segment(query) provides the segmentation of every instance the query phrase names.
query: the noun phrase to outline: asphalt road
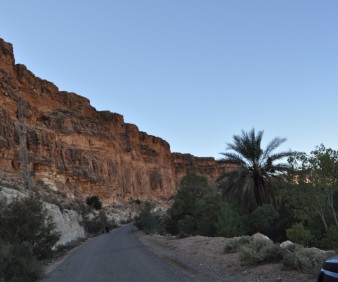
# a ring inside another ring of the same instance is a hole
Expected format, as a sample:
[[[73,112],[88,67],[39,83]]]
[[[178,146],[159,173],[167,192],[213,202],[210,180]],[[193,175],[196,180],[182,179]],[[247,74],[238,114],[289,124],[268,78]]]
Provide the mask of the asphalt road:
[[[165,262],[146,249],[133,232],[134,226],[130,224],[114,230],[109,234],[103,234],[90,241],[72,253],[60,264],[41,281],[46,282],[87,282],[124,281],[135,281],[139,282],[146,281],[153,281],[157,282],[166,281],[194,281],[181,272]]]

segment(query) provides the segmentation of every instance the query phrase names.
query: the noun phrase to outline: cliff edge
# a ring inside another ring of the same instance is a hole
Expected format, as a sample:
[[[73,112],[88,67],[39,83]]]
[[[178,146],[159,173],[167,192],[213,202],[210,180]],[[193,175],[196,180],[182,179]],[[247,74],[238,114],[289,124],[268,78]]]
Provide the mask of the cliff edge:
[[[84,196],[98,195],[105,205],[132,199],[149,200],[163,200],[175,193],[179,180],[187,173],[193,171],[212,180],[216,179],[221,173],[233,170],[235,166],[216,161],[212,158],[198,158],[188,154],[171,153],[169,144],[160,138],[148,134],[139,130],[136,125],[125,123],[123,117],[119,114],[106,111],[98,111],[90,105],[89,100],[74,93],[61,91],[52,83],[37,77],[23,65],[15,63],[13,46],[0,38],[0,172],[8,178],[20,182],[21,175],[23,147],[20,132],[20,115],[24,124],[26,153],[29,160],[28,167],[33,181],[42,181],[49,185],[50,189],[64,191],[70,198],[79,193]],[[21,102],[21,114],[18,109]]]

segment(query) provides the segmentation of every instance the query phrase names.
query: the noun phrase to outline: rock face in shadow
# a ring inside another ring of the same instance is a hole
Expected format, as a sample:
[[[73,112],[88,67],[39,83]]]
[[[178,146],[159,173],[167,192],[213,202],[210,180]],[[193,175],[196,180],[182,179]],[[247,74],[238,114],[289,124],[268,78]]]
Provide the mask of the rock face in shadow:
[[[74,93],[61,91],[52,83],[37,77],[23,65],[14,63],[13,46],[0,38],[0,172],[5,175],[17,180],[21,180],[20,159],[20,145],[18,105],[21,98],[23,102],[23,111],[29,160],[29,167],[33,180],[42,180],[53,189],[66,192],[69,197],[79,193],[85,196],[98,195],[104,204],[126,201],[130,199],[151,200],[161,200],[169,197],[176,191],[179,180],[188,172],[194,171],[199,174],[206,176],[211,180],[216,179],[221,173],[233,170],[234,166],[216,161],[212,158],[199,158],[186,154],[171,153],[169,144],[164,140],[140,131],[136,125],[125,123],[123,117],[119,114],[106,111],[98,111],[90,105],[89,100]]]

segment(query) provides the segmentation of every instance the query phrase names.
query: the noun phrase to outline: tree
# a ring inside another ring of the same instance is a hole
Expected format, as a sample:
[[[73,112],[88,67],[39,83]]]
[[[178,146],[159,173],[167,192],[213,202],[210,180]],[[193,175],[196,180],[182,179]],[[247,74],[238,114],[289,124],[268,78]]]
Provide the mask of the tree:
[[[231,204],[227,202],[223,202],[221,206],[221,208],[218,219],[217,226],[217,231],[218,235],[225,237],[229,237],[242,236],[246,234],[247,232],[243,218],[240,214]]]
[[[102,208],[102,204],[98,196],[90,196],[92,197],[87,197],[86,200],[87,205],[95,209],[96,210],[100,210]]]
[[[193,173],[191,173],[182,178],[179,189],[177,193],[174,198],[174,202],[169,212],[170,215],[173,220],[178,221],[184,218],[186,215],[193,216],[197,208],[197,204],[198,200],[202,199],[206,195],[208,195],[211,191],[207,177],[199,176]]]
[[[55,225],[50,216],[48,216],[41,200],[33,196],[29,197],[15,200],[11,204],[2,203],[2,206],[0,210],[0,240],[13,244],[24,242],[28,242],[32,247],[33,255],[40,259],[42,259],[50,257],[52,253],[52,248],[61,236],[55,231]]]
[[[181,179],[180,187],[174,198],[174,202],[168,213],[172,221],[170,229],[176,232],[181,232],[182,234],[193,235],[200,235],[211,236],[216,235],[218,218],[221,206],[221,200],[220,196],[210,185],[207,178],[191,173]]]
[[[317,217],[320,219],[322,225],[327,232],[328,228],[328,216],[330,210],[326,202],[326,196],[318,189],[311,184],[308,180],[308,178],[303,179],[302,172],[298,172],[296,171],[288,176],[289,180],[279,187],[279,199],[281,203],[285,206],[292,215],[294,221],[303,223],[305,224]]]
[[[32,195],[28,197],[20,199],[16,199],[12,202],[8,203],[4,200],[0,201],[0,281],[37,281],[40,277],[42,273],[41,260],[45,259],[51,256],[53,252],[53,248],[58,240],[60,236],[55,230],[55,225],[43,206],[42,201]]]
[[[304,153],[296,154],[289,158],[289,162],[293,168],[293,180],[294,178],[295,189],[299,190],[303,189],[304,190],[299,198],[298,203],[302,201],[304,206],[308,206],[319,215],[326,231],[328,230],[327,210],[330,210],[335,226],[338,227],[338,222],[335,207],[335,196],[338,191],[338,151],[328,148],[327,148],[322,144],[318,146],[308,155]]]
[[[218,182],[224,197],[239,206],[244,210],[250,212],[254,210],[258,207],[266,203],[275,203],[275,195],[276,191],[274,181],[282,179],[283,174],[289,169],[289,165],[285,163],[274,163],[293,154],[291,151],[287,152],[273,153],[273,151],[286,141],[286,139],[277,137],[272,140],[263,151],[261,147],[261,143],[263,135],[263,131],[259,131],[256,135],[254,128],[249,133],[242,131],[242,135],[233,135],[233,143],[227,143],[227,148],[226,152],[221,153],[224,157],[224,161],[231,163],[238,164],[239,168],[233,172],[225,175],[219,178]]]
[[[312,151],[308,159],[308,169],[310,173],[309,176],[309,182],[326,196],[326,200],[331,210],[334,221],[336,226],[338,227],[338,222],[336,213],[334,205],[334,195],[338,188],[338,152],[330,148],[327,149],[322,143],[321,145],[316,147],[316,150]]]

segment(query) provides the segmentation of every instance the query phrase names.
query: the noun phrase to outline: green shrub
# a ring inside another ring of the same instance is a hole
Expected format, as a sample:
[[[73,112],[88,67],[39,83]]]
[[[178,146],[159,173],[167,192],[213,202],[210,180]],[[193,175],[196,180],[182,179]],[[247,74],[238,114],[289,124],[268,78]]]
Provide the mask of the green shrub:
[[[160,220],[160,216],[151,213],[153,206],[150,202],[145,202],[139,215],[134,218],[134,223],[139,229],[144,231],[146,234],[157,233],[164,233],[164,227],[161,222]]]
[[[286,232],[287,238],[293,242],[300,244],[307,247],[313,238],[313,234],[312,236],[311,231],[305,228],[302,223],[292,224],[291,228],[287,229]]]
[[[31,244],[27,242],[17,243],[13,244],[2,242],[0,242],[0,281],[7,281],[26,282],[37,281],[42,275],[42,269],[41,265],[36,258],[33,253],[33,249]]]
[[[265,257],[264,262],[278,262],[282,261],[283,257],[285,252],[284,251],[280,246],[279,244],[274,244],[270,246],[269,247],[268,245],[264,251],[265,253]]]
[[[173,235],[178,234],[178,223],[172,219],[168,213],[166,213],[162,218],[162,225],[163,223],[165,233]]]
[[[90,219],[89,214],[84,214],[83,217],[83,225],[87,233],[92,235],[96,235],[100,233],[104,232],[105,227],[109,225],[109,223],[106,215],[104,211],[102,210],[98,213],[100,214],[95,215],[91,218]]]
[[[243,219],[235,208],[233,208],[231,204],[227,202],[223,202],[225,203],[222,203],[218,218],[217,227],[217,234],[221,236],[228,237],[240,236],[246,234],[246,231],[244,225]]]
[[[283,256],[283,252],[279,245],[275,244],[269,240],[254,240],[247,244],[243,245],[240,249],[240,260],[249,264],[258,264],[264,262],[277,262],[281,260]]]
[[[205,195],[210,193],[211,189],[209,186],[208,179],[205,177],[199,176],[193,173],[187,175],[183,177],[180,183],[180,186],[177,193],[174,197],[174,202],[169,212],[170,215],[173,220],[177,221],[185,217],[186,214],[192,215],[196,210],[197,201]]]
[[[191,173],[182,178],[177,194],[174,197],[174,202],[172,206],[168,211],[168,214],[171,219],[170,231],[182,234],[193,235],[198,235],[215,236],[217,229],[217,225],[221,202],[220,196],[216,192],[210,185],[207,178]]]
[[[325,248],[326,249],[337,249],[338,247],[338,228],[335,226],[330,226],[327,231],[324,237],[321,241],[321,247]]]
[[[215,236],[217,231],[217,224],[219,217],[221,209],[221,205],[222,203],[220,195],[214,191],[210,191],[210,193],[208,193],[201,198],[197,200],[196,205],[196,210],[193,216],[196,221],[196,229],[195,234],[206,236]]]
[[[196,235],[196,231],[197,221],[195,218],[190,215],[184,215],[186,216],[182,219],[178,221],[178,226],[179,234],[184,237],[192,235]]]
[[[121,220],[120,223],[121,224],[123,224],[121,225],[127,224],[133,221],[131,217],[129,217],[129,218]],[[115,223],[114,225],[117,227],[118,225]]]
[[[142,205],[140,204],[142,203],[140,199],[136,199],[134,202],[138,205]]]
[[[11,204],[2,203],[0,210],[0,239],[13,245],[23,242],[28,242],[32,247],[33,255],[40,259],[44,259],[52,256],[53,253],[52,248],[60,237],[58,233],[55,232],[55,225],[43,207],[42,202],[37,198],[33,196],[14,200]]]
[[[254,240],[253,237],[249,236],[244,236],[240,237],[237,237],[229,239],[226,243],[224,249],[225,253],[234,253],[240,250],[240,246],[241,247],[252,242]]]
[[[249,233],[252,234],[259,232],[266,235],[271,238],[274,234],[274,223],[279,216],[278,212],[274,206],[270,204],[264,204],[264,205],[257,207],[251,214],[250,213],[246,219],[246,225],[249,229]]]
[[[297,270],[305,272],[314,273],[315,273],[319,270],[321,265],[325,259],[326,258],[324,254],[322,254],[317,251],[310,249],[301,248],[292,253],[289,253],[284,256],[283,261],[284,266],[290,267]]]
[[[100,210],[102,208],[102,204],[98,196],[90,196],[92,197],[87,197],[86,200],[87,205],[95,209],[96,210]]]

